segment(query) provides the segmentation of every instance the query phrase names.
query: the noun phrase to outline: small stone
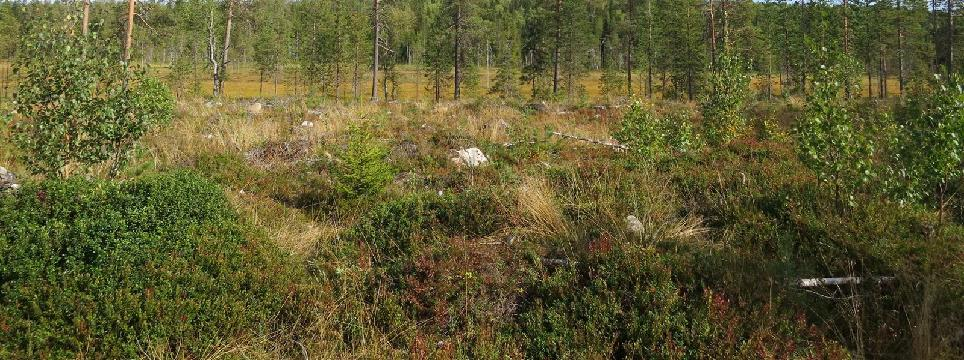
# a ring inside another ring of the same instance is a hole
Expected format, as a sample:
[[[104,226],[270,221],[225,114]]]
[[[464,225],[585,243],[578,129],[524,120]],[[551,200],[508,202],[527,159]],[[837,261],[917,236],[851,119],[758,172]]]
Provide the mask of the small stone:
[[[311,121],[306,121],[308,120],[301,122],[301,126],[304,127],[310,128],[314,126],[314,123]]]
[[[626,218],[627,229],[631,232],[636,234],[640,234],[644,231],[644,227],[640,220],[634,215],[630,214]]]

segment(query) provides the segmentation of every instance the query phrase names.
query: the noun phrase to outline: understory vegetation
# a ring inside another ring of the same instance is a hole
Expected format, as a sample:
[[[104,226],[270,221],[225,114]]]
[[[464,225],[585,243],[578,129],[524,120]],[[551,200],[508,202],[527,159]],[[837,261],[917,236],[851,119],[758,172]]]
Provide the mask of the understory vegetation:
[[[580,102],[535,103],[485,96],[457,102],[347,102],[327,97],[276,97],[269,99],[173,98],[170,89],[119,57],[120,49],[93,30],[76,36],[69,27],[40,30],[25,48],[40,57],[20,59],[14,68],[22,76],[13,102],[0,102],[0,309],[0,359],[18,359],[314,359],[318,358],[515,359],[961,359],[964,345],[964,79],[952,73],[913,80],[901,97],[879,100],[847,96],[859,73],[848,55],[822,49],[800,93],[777,101],[752,94],[751,76],[741,58],[723,48],[702,86],[713,90],[696,101],[612,97],[605,105]],[[11,187],[7,168],[18,177]]]
[[[689,119],[695,112],[671,103],[631,106],[624,117],[621,109],[529,112],[497,104],[351,106],[322,102],[323,120],[304,110],[304,104],[276,102],[263,115],[251,116],[243,103],[209,107],[201,102],[180,102],[173,123],[148,133],[117,181],[30,179],[26,187],[2,197],[0,332],[4,357],[303,357],[307,357],[578,358],[612,357],[649,358],[900,358],[924,350],[936,358],[955,358],[960,347],[963,212],[959,202],[933,203],[934,193],[898,198],[885,181],[849,182],[845,198],[800,156],[788,123],[813,111],[788,106],[751,104],[748,119],[769,119],[718,147],[679,138],[698,138],[703,130]],[[660,144],[648,150],[622,152],[603,146],[553,137],[542,128],[603,139],[611,132],[652,142],[624,142],[633,147]],[[896,277],[894,281],[811,289],[795,286],[798,279],[833,276]],[[478,145],[492,163],[478,168],[454,165],[451,149]],[[896,163],[878,156],[870,160],[877,174]],[[927,113],[934,107],[916,102],[906,112]],[[941,188],[959,192],[960,176]],[[881,110],[859,106],[850,111],[878,114]],[[638,219],[639,227],[627,226],[628,214]]]

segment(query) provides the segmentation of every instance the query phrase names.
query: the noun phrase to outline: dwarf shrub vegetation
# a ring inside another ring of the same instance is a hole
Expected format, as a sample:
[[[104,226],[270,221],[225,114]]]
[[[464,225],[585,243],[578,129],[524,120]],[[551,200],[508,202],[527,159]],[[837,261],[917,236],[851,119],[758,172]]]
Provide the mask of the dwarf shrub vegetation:
[[[0,357],[49,358],[134,358],[147,349],[165,348],[169,354],[202,354],[236,336],[267,331],[283,303],[287,286],[281,279],[288,269],[274,250],[261,244],[231,209],[220,188],[187,172],[151,176],[124,183],[71,179],[32,184],[11,195],[0,195],[0,296]]]

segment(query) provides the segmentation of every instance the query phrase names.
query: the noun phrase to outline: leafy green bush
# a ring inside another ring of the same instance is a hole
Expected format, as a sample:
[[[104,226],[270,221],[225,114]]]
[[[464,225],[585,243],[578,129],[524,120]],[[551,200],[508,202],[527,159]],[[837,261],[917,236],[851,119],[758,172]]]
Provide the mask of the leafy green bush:
[[[40,28],[25,40],[14,67],[21,79],[15,99],[14,141],[23,151],[23,161],[33,172],[54,176],[67,176],[73,163],[88,167],[111,159],[113,174],[124,163],[132,146],[152,125],[172,119],[174,102],[170,91],[160,82],[117,61],[120,56],[113,38],[92,32],[88,35],[74,35],[69,25],[58,29]]]
[[[638,102],[634,102],[629,109],[623,116],[619,129],[612,135],[615,139],[646,159],[659,159],[667,155],[670,150],[683,153],[691,151],[700,147],[700,140],[694,131],[688,117],[683,113],[676,113],[666,118],[661,118],[650,109],[646,109]]]
[[[283,280],[289,269],[281,260],[279,252],[249,239],[219,187],[186,172],[148,177],[121,184],[72,178],[28,185],[12,195],[0,195],[0,287],[0,357],[7,358],[133,358],[141,352],[157,348],[199,356],[240,335],[265,332],[282,307],[289,285]]]
[[[658,117],[650,109],[644,109],[642,105],[637,101],[632,104],[630,108],[623,116],[619,129],[613,135],[614,138],[624,145],[646,158],[654,158],[661,157],[667,151],[666,144],[667,133],[662,120]]]
[[[750,95],[750,76],[747,71],[748,65],[738,56],[728,53],[724,53],[717,59],[714,69],[709,78],[709,85],[711,90],[701,104],[708,141],[716,145],[724,145],[742,134],[747,126],[747,120],[744,114],[746,103]]]
[[[904,110],[895,117],[899,126],[897,156],[898,173],[902,181],[902,197],[926,203],[933,208],[942,208],[953,197],[956,189],[954,184],[964,178],[964,82],[959,75],[951,75],[943,78],[939,77],[930,84],[930,89],[911,96]]]
[[[804,164],[816,173],[817,179],[831,186],[838,203],[843,203],[844,197],[852,205],[854,192],[859,186],[869,181],[872,174],[874,146],[869,135],[858,126],[856,119],[841,98],[842,84],[848,75],[847,64],[848,58],[842,55],[835,55],[823,50],[820,68],[814,75],[813,90],[808,99],[803,117],[794,130],[797,139],[798,155]]]
[[[340,161],[335,163],[332,171],[337,189],[344,197],[355,198],[381,193],[393,179],[395,175],[395,168],[388,162],[389,150],[386,146],[375,141],[370,132],[360,127],[354,126],[349,129],[349,142],[346,149],[342,155]]]

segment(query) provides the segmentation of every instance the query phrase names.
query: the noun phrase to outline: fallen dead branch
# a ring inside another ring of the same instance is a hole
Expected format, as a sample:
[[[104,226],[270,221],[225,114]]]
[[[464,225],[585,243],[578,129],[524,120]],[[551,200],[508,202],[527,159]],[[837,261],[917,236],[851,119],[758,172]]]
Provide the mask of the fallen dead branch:
[[[881,277],[869,277],[865,278],[861,277],[847,277],[825,278],[810,278],[800,279],[796,281],[796,285],[800,287],[806,288],[830,286],[849,285],[856,285],[869,282],[870,283],[880,284],[893,282],[896,278],[887,276]]]
[[[619,151],[627,151],[630,149],[626,146],[621,144],[600,140],[583,137],[576,135],[567,134],[554,131],[550,134],[564,138],[580,141],[586,142],[598,145],[609,147],[615,149]]]

